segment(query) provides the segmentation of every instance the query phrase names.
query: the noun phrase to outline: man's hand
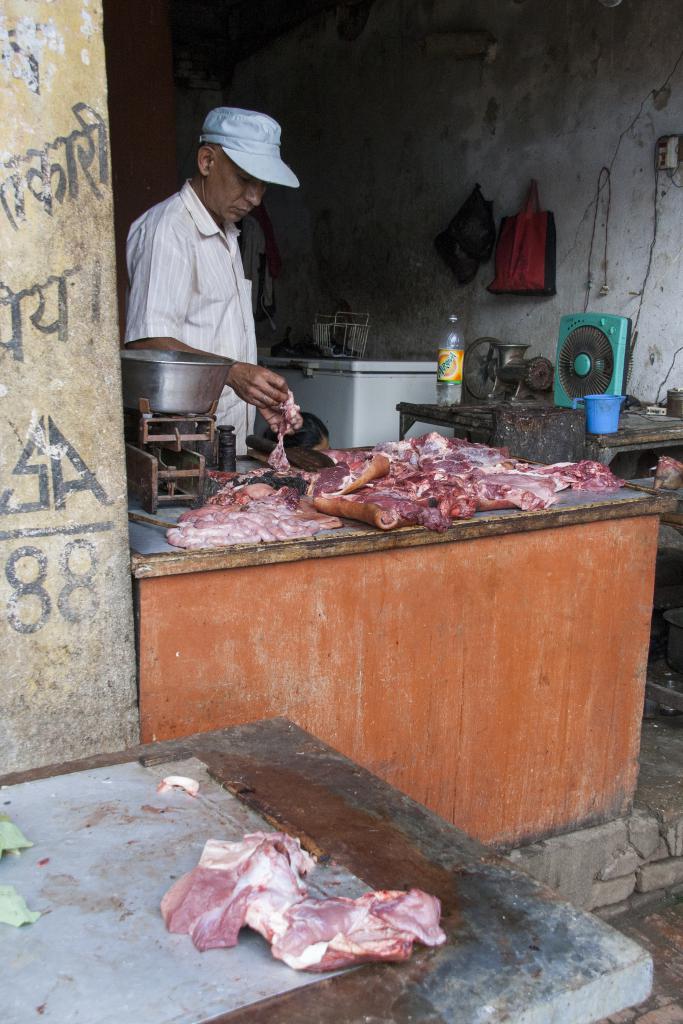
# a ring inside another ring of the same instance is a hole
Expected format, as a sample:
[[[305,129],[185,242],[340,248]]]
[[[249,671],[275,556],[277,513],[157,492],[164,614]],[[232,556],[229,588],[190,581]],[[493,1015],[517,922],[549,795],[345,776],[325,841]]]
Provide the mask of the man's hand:
[[[277,437],[279,430],[282,419],[282,414],[280,410],[267,409],[263,406],[259,411],[267,423],[270,428]],[[289,433],[293,432],[291,428],[286,432]]]
[[[283,378],[269,369],[245,362],[235,362],[229,372],[226,383],[243,400],[259,409],[271,428],[277,433],[281,416],[279,406],[288,398],[288,384]],[[288,432],[299,429],[303,422],[299,416],[298,421]]]

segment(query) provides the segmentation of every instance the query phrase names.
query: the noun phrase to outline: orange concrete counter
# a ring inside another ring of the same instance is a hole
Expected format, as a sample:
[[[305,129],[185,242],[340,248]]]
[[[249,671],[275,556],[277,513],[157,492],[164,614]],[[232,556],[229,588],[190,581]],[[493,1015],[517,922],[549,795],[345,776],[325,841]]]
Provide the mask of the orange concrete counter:
[[[635,787],[659,513],[668,500],[631,495],[627,501],[588,505],[580,515],[560,509],[470,521],[439,537],[414,528],[388,538],[368,529],[356,531],[353,551],[340,536],[337,554],[332,540],[306,546],[304,555],[285,545],[261,545],[258,550],[167,554],[171,575],[163,575],[163,556],[134,556],[138,610],[141,724],[144,743],[283,714],[483,842],[512,844],[626,813]]]

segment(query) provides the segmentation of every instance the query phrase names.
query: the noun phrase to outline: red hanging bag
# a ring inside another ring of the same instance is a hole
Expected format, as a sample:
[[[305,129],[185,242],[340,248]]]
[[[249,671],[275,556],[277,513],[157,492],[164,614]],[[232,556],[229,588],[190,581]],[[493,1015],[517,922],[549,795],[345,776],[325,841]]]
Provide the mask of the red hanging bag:
[[[488,287],[488,291],[497,294],[554,295],[556,291],[556,238],[554,217],[551,212],[540,210],[537,182],[532,179],[523,210],[516,215],[502,219],[495,253],[495,278]]]

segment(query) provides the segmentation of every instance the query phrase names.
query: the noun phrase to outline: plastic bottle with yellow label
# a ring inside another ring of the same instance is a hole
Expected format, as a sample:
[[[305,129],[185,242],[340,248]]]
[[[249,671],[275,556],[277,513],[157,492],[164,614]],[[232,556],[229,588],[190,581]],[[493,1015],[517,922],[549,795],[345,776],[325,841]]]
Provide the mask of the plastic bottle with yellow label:
[[[459,404],[461,400],[462,388],[462,377],[464,354],[464,342],[458,326],[458,319],[456,315],[450,315],[448,328],[445,336],[438,349],[436,399],[438,405],[446,406]]]

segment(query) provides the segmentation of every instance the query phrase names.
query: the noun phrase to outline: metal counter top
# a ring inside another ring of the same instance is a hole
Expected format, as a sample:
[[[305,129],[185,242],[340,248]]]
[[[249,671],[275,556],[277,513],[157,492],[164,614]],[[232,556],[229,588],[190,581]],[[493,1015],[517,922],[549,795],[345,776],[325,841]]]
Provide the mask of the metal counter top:
[[[36,846],[21,858],[25,869],[47,856],[56,860],[28,872],[25,893],[37,909],[53,911],[35,924],[3,935],[4,953],[0,966],[4,1008],[16,1024],[42,1019],[63,1024],[84,1020],[67,998],[79,978],[90,993],[88,1021],[92,1024],[144,1019],[147,1024],[292,1024],[382,1024],[447,1024],[587,1024],[646,999],[651,987],[652,959],[643,949],[592,915],[578,911],[432,813],[281,717],[2,778],[4,803],[20,827],[26,814]],[[153,784],[165,761],[171,764],[189,756],[200,760],[217,785],[207,786],[207,815],[228,826],[225,810],[251,828],[253,812],[300,839],[307,848],[373,888],[420,888],[440,897],[448,942],[435,950],[418,947],[406,963],[369,965],[324,979],[296,974],[280,963],[268,967],[286,983],[269,996],[263,975],[252,977],[265,963],[246,934],[236,949],[195,953],[187,936],[168,935],[156,910],[158,897],[173,876],[193,862],[198,841],[208,838],[194,827],[202,809],[183,794],[169,798],[174,814],[146,814],[147,791],[157,805]],[[107,957],[107,932],[94,926],[106,915],[113,942],[134,937],[136,915],[145,915],[156,976],[147,976],[134,955]],[[38,956],[46,934],[72,913],[82,936],[69,932],[47,963]],[[68,868],[68,843],[86,845],[94,867],[87,876],[79,877],[78,861]],[[250,983],[252,995],[238,1009],[229,998],[228,976]],[[63,790],[81,829],[69,830],[58,795]],[[44,814],[30,818],[31,796],[45,791],[56,799],[42,801]],[[28,995],[12,979],[32,973],[37,985]],[[100,993],[104,985],[118,996],[113,1007]],[[158,765],[152,774],[140,768],[138,760]],[[1,865],[10,883],[13,861]],[[113,765],[127,766],[123,772],[101,770]],[[100,982],[93,989],[88,963]],[[155,871],[154,849],[164,858]],[[127,862],[132,871],[110,870]],[[235,811],[233,793],[244,809]]]
[[[227,547],[186,551],[167,545],[164,528],[130,522],[131,565],[133,577],[138,579],[192,572],[242,567],[373,552],[390,549],[473,540],[483,537],[547,529],[603,520],[662,514],[676,509],[676,497],[648,494],[626,487],[611,495],[569,490],[562,492],[558,503],[549,509],[533,512],[510,510],[477,513],[470,519],[457,521],[444,533],[431,532],[420,526],[410,526],[386,532],[363,524],[352,524],[303,539],[277,542],[232,545]],[[158,514],[164,520],[175,521],[184,509],[167,508]]]

